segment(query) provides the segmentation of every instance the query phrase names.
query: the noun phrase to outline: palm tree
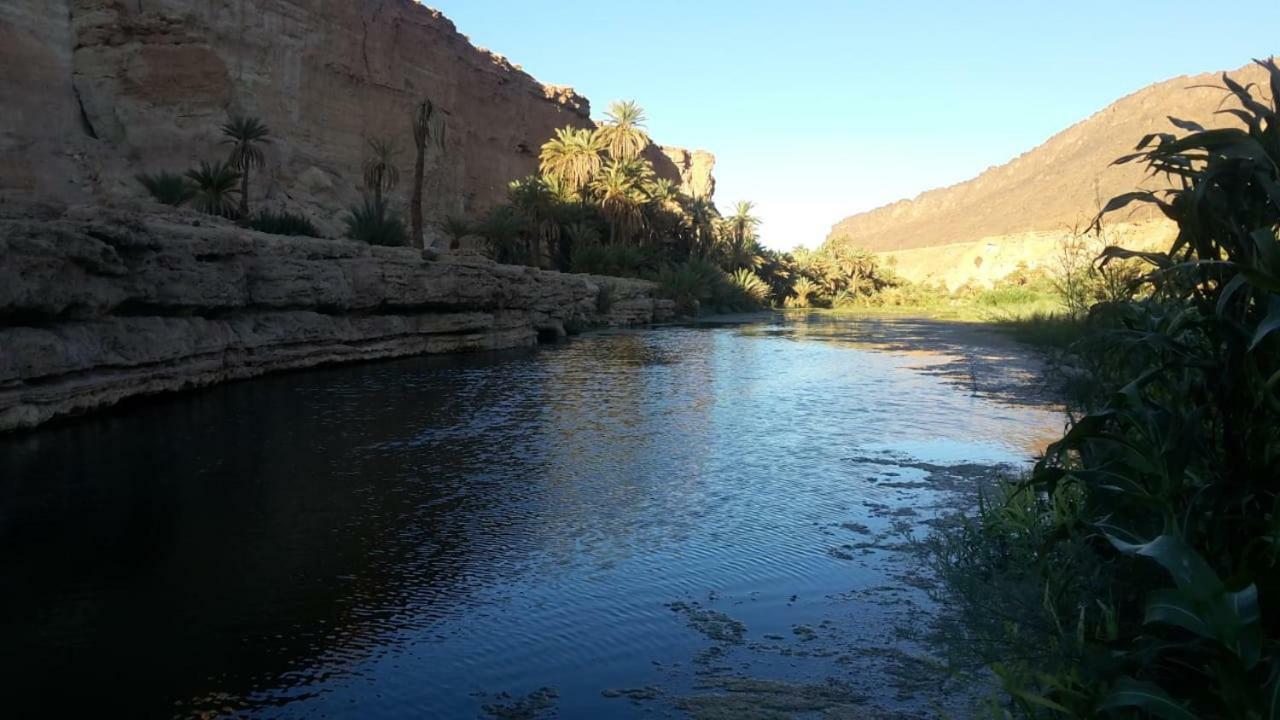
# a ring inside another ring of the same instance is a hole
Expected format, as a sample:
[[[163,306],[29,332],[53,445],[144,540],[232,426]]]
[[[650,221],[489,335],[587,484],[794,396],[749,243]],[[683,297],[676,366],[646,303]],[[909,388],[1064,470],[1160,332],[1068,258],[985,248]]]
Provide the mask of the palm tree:
[[[705,259],[711,255],[716,235],[716,221],[718,217],[718,212],[713,203],[704,197],[690,198],[686,203],[686,222],[693,239],[691,254]]]
[[[728,220],[731,233],[735,241],[741,244],[746,244],[748,238],[754,238],[755,228],[759,225],[759,220],[751,214],[754,209],[754,203],[747,201],[740,201],[736,204],[734,213]]]
[[[606,113],[607,120],[599,129],[602,144],[613,160],[628,160],[636,158],[650,143],[650,139],[644,129],[646,118],[644,110],[634,101],[613,102]]]
[[[185,176],[191,181],[194,190],[192,201],[198,211],[229,218],[236,216],[236,200],[241,191],[236,186],[242,179],[242,174],[221,162],[210,163],[202,160],[199,168],[188,171]]]
[[[391,191],[398,185],[400,177],[395,161],[398,151],[393,142],[378,138],[371,138],[367,140],[370,151],[363,164],[363,180],[366,188],[373,191],[376,204],[383,205],[383,193]]]
[[[509,187],[509,199],[512,206],[524,221],[526,229],[535,241],[531,252],[534,265],[541,265],[543,247],[550,248],[558,244],[561,235],[560,212],[561,202],[552,189],[546,184],[541,176],[531,176],[525,180],[512,182]]]
[[[559,178],[572,193],[581,193],[591,183],[593,178],[600,170],[603,162],[600,154],[602,146],[599,136],[591,130],[566,127],[557,130],[555,137],[542,146],[540,157],[540,169],[543,174]]]
[[[455,216],[449,216],[444,221],[439,224],[440,229],[450,241],[449,250],[458,250],[462,239],[476,232],[476,228],[464,218],[460,218]]]
[[[268,138],[270,131],[259,119],[247,116],[233,115],[222,127],[223,143],[232,145],[228,163],[231,169],[239,172],[240,183],[239,216],[242,222],[246,222],[249,216],[248,188],[251,168],[262,167],[266,160],[260,146],[271,142]]]
[[[673,182],[665,178],[658,178],[645,184],[642,189],[646,199],[645,209],[647,218],[646,223],[651,231],[651,236],[655,241],[674,242],[674,235],[681,222],[683,209],[680,203],[679,192]]]
[[[610,224],[610,243],[614,244],[620,241],[628,240],[642,228],[644,219],[642,208],[644,197],[639,188],[641,178],[637,176],[634,160],[630,163],[614,161],[607,164],[592,183],[591,188],[596,194],[602,212]]]
[[[819,291],[819,287],[806,277],[800,276],[791,287],[794,294],[794,298],[788,298],[787,304],[794,307],[809,307]]]
[[[443,117],[435,121],[436,108],[430,99],[425,98],[414,106],[410,117],[415,150],[415,159],[413,183],[410,206],[412,241],[415,246],[419,243],[424,242],[422,206],[426,150],[428,142],[433,140],[439,149],[444,150],[446,131],[446,124]]]
[[[477,230],[488,242],[495,261],[502,263],[512,263],[524,261],[517,242],[523,227],[523,221],[511,206],[498,206],[492,210]]]
[[[763,305],[768,302],[770,287],[751,270],[744,267],[735,271],[731,276],[731,283],[751,302],[758,305]]]

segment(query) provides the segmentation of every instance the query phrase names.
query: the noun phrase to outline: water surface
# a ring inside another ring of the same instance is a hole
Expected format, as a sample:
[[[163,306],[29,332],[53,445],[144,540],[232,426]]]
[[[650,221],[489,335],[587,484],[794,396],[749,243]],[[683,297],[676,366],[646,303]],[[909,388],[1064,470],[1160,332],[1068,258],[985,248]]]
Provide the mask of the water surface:
[[[844,674],[869,684],[869,702],[911,708],[909,698],[885,692],[849,646],[883,641],[888,614],[922,601],[867,538],[887,537],[902,520],[945,504],[927,469],[930,464],[1025,462],[1062,423],[1056,411],[1012,403],[927,368],[954,358],[869,349],[849,321],[775,320],[741,326],[604,333],[527,353],[405,360],[275,376],[129,406],[115,412],[0,441],[0,611],[6,716],[48,716],[75,709],[136,717],[484,717],[545,686],[545,709],[561,718],[679,716],[672,702],[709,675],[754,673],[799,680],[808,672]],[[656,688],[655,701],[608,697],[612,688]],[[720,613],[742,623],[740,638],[706,625]],[[808,629],[844,647],[840,652],[812,653]],[[812,656],[825,663],[816,671],[800,660]]]

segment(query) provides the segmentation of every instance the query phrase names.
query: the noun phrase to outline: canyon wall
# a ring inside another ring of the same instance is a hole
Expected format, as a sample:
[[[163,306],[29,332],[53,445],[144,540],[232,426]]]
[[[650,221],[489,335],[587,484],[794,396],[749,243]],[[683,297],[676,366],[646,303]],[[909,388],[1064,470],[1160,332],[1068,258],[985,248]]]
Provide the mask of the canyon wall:
[[[674,304],[655,298],[652,282],[565,274],[418,249],[373,247],[352,242],[267,236],[220,221],[180,215],[126,214],[95,207],[54,216],[0,219],[0,431],[33,427],[54,418],[106,407],[129,397],[185,389],[282,370],[420,354],[527,347],[576,329],[643,324],[670,318]]]
[[[1221,86],[1220,73],[1181,77],[1155,84],[1123,98],[1009,162],[987,170],[974,179],[843,219],[832,228],[827,240],[839,239],[896,258],[900,274],[910,279],[942,282],[952,287],[970,281],[989,283],[1011,272],[1010,262],[1029,262],[1032,266],[1048,263],[1063,240],[1070,237],[1074,228],[1084,228],[1109,198],[1140,188],[1157,189],[1166,186],[1164,178],[1148,178],[1142,164],[1112,165],[1115,159],[1130,152],[1144,135],[1154,132],[1182,133],[1171,124],[1168,116],[1198,122],[1207,127],[1238,124],[1230,115],[1216,114],[1221,109],[1239,106]],[[1153,206],[1133,205],[1109,218],[1125,243],[1143,246],[1162,243],[1172,236],[1173,226]],[[1253,64],[1229,73],[1242,84],[1266,83],[1263,69]]]
[[[109,204],[145,196],[134,177],[138,172],[184,171],[201,160],[225,157],[218,130],[231,112],[260,117],[273,131],[265,168],[253,182],[252,195],[257,205],[303,211],[323,228],[336,229],[347,207],[357,200],[368,138],[386,138],[398,145],[403,191],[408,187],[413,157],[408,116],[415,103],[429,97],[442,111],[448,127],[444,148],[429,153],[425,196],[428,221],[452,215],[475,216],[503,199],[508,182],[536,171],[539,148],[559,126],[590,127],[589,102],[568,88],[543,85],[503,57],[473,46],[444,15],[410,0],[5,0],[0,11],[0,105],[0,199]],[[648,154],[659,174],[694,189],[711,190],[714,159],[708,154],[654,146]]]

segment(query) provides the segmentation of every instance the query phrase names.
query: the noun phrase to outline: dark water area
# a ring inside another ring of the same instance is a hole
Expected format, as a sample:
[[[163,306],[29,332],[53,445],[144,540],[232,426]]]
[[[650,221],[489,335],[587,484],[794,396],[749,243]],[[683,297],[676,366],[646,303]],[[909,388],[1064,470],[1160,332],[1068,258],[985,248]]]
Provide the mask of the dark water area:
[[[982,393],[931,367],[955,361],[936,352],[892,352],[863,343],[848,321],[773,320],[739,326],[596,334],[528,353],[403,360],[274,376],[136,404],[39,432],[0,438],[0,710],[7,718],[83,714],[128,717],[525,717],[683,717],[675,698],[697,693],[707,677],[762,676],[800,683],[810,674],[861,680],[868,704],[910,708],[856,649],[894,643],[884,635],[904,610],[922,613],[926,600],[895,572],[896,555],[876,543],[949,502],[931,482],[933,465],[1025,463],[1063,423],[1058,412]],[[618,698],[616,689],[650,689]]]

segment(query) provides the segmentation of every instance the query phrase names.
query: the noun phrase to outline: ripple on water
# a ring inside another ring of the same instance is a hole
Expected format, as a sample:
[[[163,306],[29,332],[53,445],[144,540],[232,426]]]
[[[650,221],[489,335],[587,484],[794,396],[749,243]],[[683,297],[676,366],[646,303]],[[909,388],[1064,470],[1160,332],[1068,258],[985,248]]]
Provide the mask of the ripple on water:
[[[706,645],[670,603],[695,603],[744,621],[751,635],[789,630],[835,595],[885,582],[883,568],[830,551],[890,530],[893,512],[938,502],[914,463],[1023,462],[1060,418],[1050,411],[999,405],[914,368],[919,359],[875,352],[775,325],[762,328],[679,329],[593,336],[533,354],[419,359],[295,374],[226,386],[0,442],[0,583],[5,589],[3,630],[21,664],[12,670],[13,688],[80,687],[82,701],[100,711],[129,708],[142,715],[233,710],[262,716],[343,715],[354,701],[366,717],[400,716],[408,707],[443,717],[474,717],[491,693],[525,694],[554,685],[562,717],[626,716],[632,705],[601,697],[602,689],[688,682],[669,674]],[[845,619],[852,633],[884,619],[868,611]],[[55,692],[50,702],[78,700]]]

